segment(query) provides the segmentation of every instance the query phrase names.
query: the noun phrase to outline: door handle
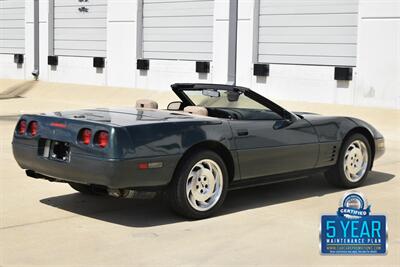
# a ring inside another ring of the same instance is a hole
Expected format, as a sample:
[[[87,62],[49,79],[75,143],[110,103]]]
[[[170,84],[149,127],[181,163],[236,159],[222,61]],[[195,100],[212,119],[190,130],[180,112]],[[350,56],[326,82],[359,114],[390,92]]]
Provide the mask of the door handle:
[[[248,134],[248,130],[246,129],[238,129],[237,131],[237,135],[240,136],[247,136]]]

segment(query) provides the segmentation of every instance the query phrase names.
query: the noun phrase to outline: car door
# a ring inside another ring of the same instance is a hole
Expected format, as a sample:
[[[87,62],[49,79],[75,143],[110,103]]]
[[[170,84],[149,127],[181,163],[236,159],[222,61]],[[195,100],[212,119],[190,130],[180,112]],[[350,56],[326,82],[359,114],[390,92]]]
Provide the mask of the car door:
[[[286,120],[233,120],[229,122],[232,129],[240,166],[241,179],[246,179],[298,171],[313,168],[317,161],[319,148],[317,135],[312,125],[307,121],[303,119],[296,120],[289,124]]]

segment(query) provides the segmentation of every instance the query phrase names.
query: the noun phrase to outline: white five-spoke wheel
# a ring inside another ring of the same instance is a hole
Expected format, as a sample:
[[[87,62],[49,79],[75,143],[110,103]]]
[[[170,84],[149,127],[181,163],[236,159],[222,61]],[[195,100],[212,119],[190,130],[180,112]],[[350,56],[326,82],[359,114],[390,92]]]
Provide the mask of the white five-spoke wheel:
[[[344,172],[347,179],[351,182],[358,182],[364,175],[367,170],[368,164],[368,159],[369,159],[367,147],[365,143],[361,140],[355,140],[347,147],[346,152],[344,158]]]
[[[217,203],[220,198],[222,192],[223,180],[223,175],[221,169],[218,164],[214,161],[210,159],[203,159],[196,163],[190,171],[187,179],[186,190],[187,199],[192,207],[193,208],[198,211],[205,211],[210,209]]]
[[[181,215],[193,219],[201,219],[211,216],[222,204],[226,196],[228,181],[228,173],[226,165],[223,159],[215,152],[207,150],[197,150],[184,158],[175,172],[175,176],[168,188],[167,195],[171,208]]]
[[[360,186],[366,179],[372,163],[372,156],[370,143],[366,137],[360,133],[356,133],[347,138],[343,143],[337,160],[337,164],[327,171],[326,176],[327,180],[335,186],[347,188],[354,188]]]

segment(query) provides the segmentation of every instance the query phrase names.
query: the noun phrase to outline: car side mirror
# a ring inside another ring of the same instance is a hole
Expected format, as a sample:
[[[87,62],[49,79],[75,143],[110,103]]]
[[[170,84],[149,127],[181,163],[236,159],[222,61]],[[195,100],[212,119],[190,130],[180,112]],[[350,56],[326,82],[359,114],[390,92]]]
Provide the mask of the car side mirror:
[[[178,111],[178,110],[182,110],[181,108],[183,103],[180,101],[174,101],[170,103],[169,103],[167,107],[167,110]]]

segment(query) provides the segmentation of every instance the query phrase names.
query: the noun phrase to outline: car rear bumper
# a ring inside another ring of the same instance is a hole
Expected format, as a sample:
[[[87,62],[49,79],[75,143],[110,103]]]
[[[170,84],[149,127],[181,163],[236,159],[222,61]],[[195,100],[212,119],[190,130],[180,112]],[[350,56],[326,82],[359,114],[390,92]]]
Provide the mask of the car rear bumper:
[[[167,185],[171,179],[180,155],[158,157],[143,159],[109,159],[77,154],[71,154],[70,162],[63,162],[52,160],[39,156],[37,147],[13,142],[13,153],[16,160],[21,168],[35,172],[44,176],[54,178],[58,181],[63,182],[72,182],[86,184],[102,185],[107,187],[116,189],[129,188],[155,187]],[[152,162],[163,163],[156,165],[158,168],[139,169],[138,164],[145,162]]]

